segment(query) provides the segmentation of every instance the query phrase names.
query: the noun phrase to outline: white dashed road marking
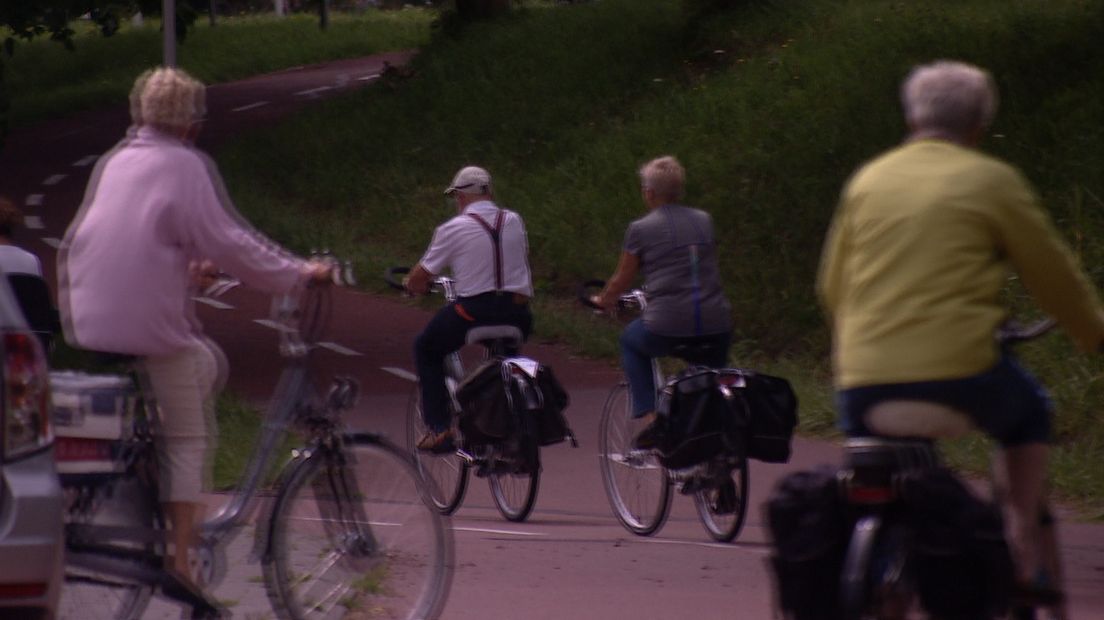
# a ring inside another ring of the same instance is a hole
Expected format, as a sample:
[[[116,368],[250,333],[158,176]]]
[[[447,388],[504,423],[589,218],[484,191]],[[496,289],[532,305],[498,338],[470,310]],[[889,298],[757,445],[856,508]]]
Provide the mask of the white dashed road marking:
[[[375,74],[370,74],[355,78],[359,81],[366,81],[373,80],[379,78],[381,74],[377,73],[373,73]]]
[[[45,228],[45,226],[41,217],[31,215],[33,216],[25,216],[24,221],[24,226],[28,229],[41,230]]]
[[[220,310],[226,310],[233,309],[234,306],[221,301],[204,296],[197,296],[192,298],[196,301]]]
[[[257,108],[268,105],[269,101],[260,101],[254,103],[237,107],[232,109],[233,112],[241,112]]]
[[[67,175],[63,174],[54,174],[45,179],[42,183],[43,185],[50,186],[55,185],[67,177]]]
[[[41,240],[48,245],[56,249],[60,247],[61,241],[60,239],[52,237],[43,237]]]
[[[42,205],[45,197],[44,194],[29,194],[25,199],[25,205],[33,207]]]
[[[381,367],[382,370],[405,380],[413,382],[417,382],[417,376],[409,371],[400,368],[390,367]]]
[[[317,88],[296,92],[295,95],[308,96],[313,95],[329,90],[333,88],[332,86],[322,86]]]
[[[75,167],[84,167],[89,165],[95,162],[99,157],[98,155],[89,155],[76,161],[72,165]]]
[[[549,534],[540,532],[529,532],[510,530],[505,530],[485,528],[466,527],[460,526],[455,526],[451,528],[455,531],[463,531],[481,533],[509,535],[522,536],[534,536],[536,537],[545,536]]]
[[[343,355],[350,356],[363,356],[360,352],[356,351],[333,342],[318,342],[317,345]]]
[[[729,544],[717,543],[709,543],[692,541],[674,540],[650,538],[638,538],[633,541],[651,544],[664,544],[685,545],[732,550],[736,549],[743,550],[749,550],[766,554],[770,551],[766,549],[750,549]]]

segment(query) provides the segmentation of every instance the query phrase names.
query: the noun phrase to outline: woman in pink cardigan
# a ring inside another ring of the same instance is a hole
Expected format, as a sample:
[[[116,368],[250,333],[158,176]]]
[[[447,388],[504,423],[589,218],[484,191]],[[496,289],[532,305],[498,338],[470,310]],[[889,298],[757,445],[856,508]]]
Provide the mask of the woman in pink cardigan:
[[[160,68],[139,78],[136,123],[123,141],[99,160],[88,186],[82,208],[70,226],[59,253],[59,299],[66,341],[81,348],[140,356],[161,411],[157,425],[162,498],[173,529],[174,568],[189,578],[188,549],[200,513],[199,502],[210,440],[215,434],[212,403],[224,360],[220,350],[204,336],[191,300],[197,283],[213,271],[215,265],[253,287],[271,293],[285,293],[309,280],[328,281],[329,265],[295,257],[255,231],[233,211],[213,162],[192,146],[205,114],[205,86],[179,69]]]

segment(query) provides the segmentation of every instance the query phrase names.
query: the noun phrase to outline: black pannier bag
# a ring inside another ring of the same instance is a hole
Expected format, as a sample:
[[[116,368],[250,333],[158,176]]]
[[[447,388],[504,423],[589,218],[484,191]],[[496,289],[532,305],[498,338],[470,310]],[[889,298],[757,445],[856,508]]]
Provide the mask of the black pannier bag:
[[[682,469],[708,460],[725,450],[735,450],[751,458],[773,463],[788,462],[791,452],[791,441],[797,421],[797,400],[789,384],[785,379],[741,369],[712,369],[696,367],[685,370],[668,382],[660,395],[657,407],[662,432],[658,447],[660,463],[671,469]]]
[[[794,472],[781,479],[765,503],[765,515],[770,534],[772,549],[768,562],[772,570],[777,604],[786,620],[836,620],[841,618],[839,585],[851,523],[838,485],[837,470],[825,464],[814,470]]]
[[[517,432],[520,421],[514,412],[526,411],[533,427],[521,429],[532,434],[538,445],[545,446],[561,442],[569,438],[575,443],[574,436],[563,414],[569,402],[567,393],[556,379],[551,369],[527,358],[489,359],[468,376],[458,387],[457,400],[461,407],[458,426],[466,441],[473,444],[494,444],[503,442]]]
[[[540,364],[535,378],[537,392],[539,396],[539,408],[535,411],[536,435],[538,444],[542,446],[552,445],[570,439],[573,445],[577,445],[574,434],[567,422],[564,412],[570,401],[568,394],[556,378],[551,368]]]
[[[740,440],[742,423],[740,410],[733,408],[731,392],[726,396],[718,386],[718,372],[712,369],[690,368],[680,373],[668,382],[660,394],[657,404],[657,416],[662,428],[657,446],[658,459],[663,466],[670,469],[683,469],[709,460],[727,449],[741,449]]]
[[[514,429],[515,417],[512,411],[511,397],[507,391],[508,382],[501,359],[492,359],[485,362],[467,376],[457,388],[456,397],[461,409],[458,413],[458,424],[465,441],[472,444],[482,445],[500,443],[510,436]]]
[[[1012,560],[1004,535],[1002,515],[996,506],[980,499],[946,468],[934,468],[909,473],[902,484],[902,498],[913,539],[911,559],[923,608],[934,617],[956,619],[1002,617],[1008,609],[1014,575]]]
[[[744,388],[735,391],[741,402],[745,407],[748,430],[747,457],[769,463],[784,463],[789,461],[791,454],[791,444],[797,421],[797,398],[788,381],[782,378],[745,370],[738,370],[744,381]]]

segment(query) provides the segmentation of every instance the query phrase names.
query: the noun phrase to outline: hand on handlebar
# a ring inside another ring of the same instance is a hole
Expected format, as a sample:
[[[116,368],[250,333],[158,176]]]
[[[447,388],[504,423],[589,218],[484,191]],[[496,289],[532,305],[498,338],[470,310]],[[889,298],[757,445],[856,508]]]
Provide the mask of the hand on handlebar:
[[[334,282],[334,273],[338,266],[334,261],[315,259],[310,259],[304,263],[301,271],[307,280],[313,284],[322,284]]]

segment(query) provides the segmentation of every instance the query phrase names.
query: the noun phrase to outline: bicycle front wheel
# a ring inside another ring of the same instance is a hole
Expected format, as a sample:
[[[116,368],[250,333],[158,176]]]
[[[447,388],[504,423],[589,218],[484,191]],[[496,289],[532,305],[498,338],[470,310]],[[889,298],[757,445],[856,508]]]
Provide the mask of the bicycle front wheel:
[[[729,542],[735,539],[740,532],[745,521],[747,509],[749,489],[748,461],[743,457],[734,457],[734,461],[729,464],[729,474],[718,485],[698,491],[694,496],[695,504],[700,521],[714,540],[721,542]]]
[[[149,602],[154,586],[148,583],[141,583],[83,565],[75,560],[75,555],[96,554],[84,549],[89,545],[93,548],[104,545],[118,546],[120,555],[128,548],[136,554],[151,554],[164,550],[152,542],[127,542],[113,537],[113,533],[143,530],[160,530],[163,524],[155,502],[156,491],[150,488],[136,475],[130,474],[88,485],[64,485],[70,505],[66,527],[67,545],[70,557],[65,568],[65,580],[59,597],[58,620],[135,620],[141,617]]]
[[[667,473],[650,451],[638,450],[632,447],[634,432],[630,398],[626,383],[621,383],[613,388],[605,404],[600,422],[599,443],[599,462],[605,490],[615,517],[632,533],[644,536],[653,534],[663,525],[669,512],[671,501],[670,485]]]
[[[469,478],[469,464],[456,453],[437,455],[423,453],[416,448],[417,443],[427,430],[422,415],[420,386],[416,385],[410,397],[407,416],[407,442],[420,476],[426,481],[433,505],[444,515],[450,515],[458,508],[464,498]]]
[[[375,617],[411,620],[437,619],[448,595],[453,565],[451,528],[430,501],[415,466],[404,452],[374,435],[345,436],[342,450],[320,448],[296,465],[283,482],[270,516],[264,574],[271,602],[280,617],[289,620],[310,620]]]

